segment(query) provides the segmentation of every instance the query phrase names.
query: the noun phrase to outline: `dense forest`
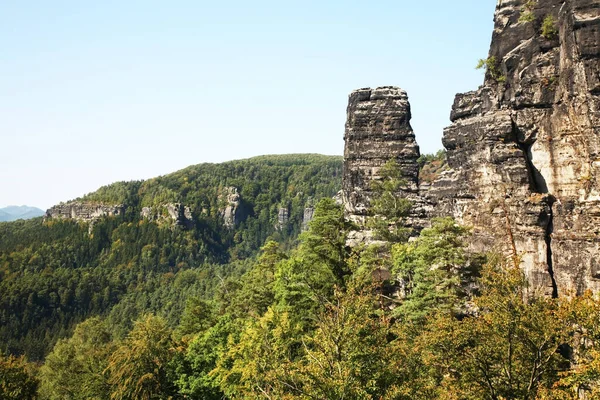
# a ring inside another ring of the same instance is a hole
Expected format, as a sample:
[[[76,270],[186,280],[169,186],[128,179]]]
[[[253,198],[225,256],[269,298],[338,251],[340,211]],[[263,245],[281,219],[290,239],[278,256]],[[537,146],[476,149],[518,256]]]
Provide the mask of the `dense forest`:
[[[126,333],[137,316],[149,312],[158,313],[173,325],[178,320],[188,297],[211,298],[221,279],[242,275],[249,267],[250,262],[267,239],[275,240],[285,246],[290,247],[302,229],[304,209],[314,205],[320,198],[333,196],[341,185],[342,158],[313,155],[291,155],[287,156],[266,156],[219,164],[202,164],[147,181],[114,183],[84,197],[79,201],[126,205],[126,212],[118,217],[107,217],[94,222],[93,226],[70,219],[37,219],[0,224],[0,351],[10,354],[25,355],[31,360],[41,361],[59,338],[70,336],[76,324],[92,316],[101,316],[107,319],[118,338]],[[192,210],[193,227],[185,227],[139,217],[143,206],[161,206],[169,201],[184,204]],[[240,193],[240,219],[236,227],[224,226],[222,212],[224,205],[221,193],[225,187],[235,187]],[[284,225],[276,227],[279,208],[289,209],[289,217]]]
[[[15,399],[449,399],[576,399],[585,393],[591,398],[599,397],[600,355],[593,343],[600,339],[600,304],[589,294],[573,299],[552,299],[531,291],[515,259],[470,252],[465,243],[470,230],[449,219],[439,219],[416,235],[402,225],[411,204],[394,196],[400,184],[396,165],[389,163],[383,170],[383,180],[373,185],[372,211],[367,222],[379,240],[370,246],[347,247],[348,234],[357,227],[345,220],[343,208],[330,198],[339,182],[340,159],[310,157],[311,161],[301,158],[259,159],[262,179],[248,180],[273,201],[260,203],[245,190],[242,178],[254,161],[235,162],[236,183],[254,211],[242,229],[258,229],[264,243],[234,239],[242,227],[230,231],[219,225],[219,212],[196,213],[194,230],[141,220],[136,212],[94,223],[93,230],[71,221],[31,221],[2,225],[1,274],[3,354],[0,359],[0,398]],[[182,172],[152,181],[113,185],[87,197],[99,201],[113,201],[140,207],[145,190],[179,192],[187,174]],[[285,232],[275,228],[277,207],[285,201],[293,201],[299,194],[312,198],[316,210],[307,230],[299,234],[300,219]],[[212,187],[191,183],[190,197],[162,199],[207,208],[212,197],[195,193]],[[226,175],[231,166],[199,166],[208,170],[206,180],[232,186]],[[314,167],[307,182],[295,180]],[[264,209],[268,209],[263,226],[259,222]]]

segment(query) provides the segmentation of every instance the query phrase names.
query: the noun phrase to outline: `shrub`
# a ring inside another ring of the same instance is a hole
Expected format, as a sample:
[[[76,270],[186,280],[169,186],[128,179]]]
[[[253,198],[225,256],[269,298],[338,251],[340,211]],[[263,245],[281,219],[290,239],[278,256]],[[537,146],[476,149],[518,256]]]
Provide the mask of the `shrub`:
[[[535,16],[533,12],[536,2],[535,0],[529,0],[523,7],[521,10],[521,14],[519,18],[519,22],[523,23],[527,23],[532,22],[535,20]]]
[[[544,19],[542,24],[541,33],[542,36],[548,39],[552,39],[554,37],[558,34],[558,30],[556,26],[556,22],[555,18],[551,15],[547,15]]]
[[[496,82],[500,83],[504,83],[506,80],[506,76],[502,75],[499,68],[498,62],[495,56],[491,56],[486,59],[480,59],[476,65],[476,69],[484,69]]]

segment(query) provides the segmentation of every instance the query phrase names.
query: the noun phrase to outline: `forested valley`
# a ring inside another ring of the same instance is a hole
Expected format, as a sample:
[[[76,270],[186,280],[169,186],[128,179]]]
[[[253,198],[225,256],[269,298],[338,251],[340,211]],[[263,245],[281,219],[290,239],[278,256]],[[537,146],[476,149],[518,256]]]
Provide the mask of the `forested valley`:
[[[600,303],[590,294],[572,298],[551,299],[529,288],[516,259],[471,252],[465,242],[470,230],[449,218],[437,219],[413,238],[403,223],[411,204],[395,196],[401,183],[395,163],[388,163],[372,189],[376,195],[367,225],[375,234],[375,245],[348,247],[348,235],[358,228],[344,218],[344,209],[332,199],[341,185],[341,157],[307,156],[270,156],[216,165],[204,164],[145,182],[117,183],[87,196],[83,200],[127,205],[124,215],[104,218],[90,225],[70,220],[40,219],[0,224],[0,399],[577,399],[585,392],[591,399],[600,396],[600,355],[594,343],[600,339]],[[193,209],[193,229],[139,218],[142,207],[159,205],[176,201]],[[248,215],[233,229],[223,226],[218,190],[237,186]],[[290,211],[287,225],[278,225],[277,214],[282,206]],[[309,205],[315,213],[307,228],[303,229],[302,214]],[[422,167],[439,158],[425,156]]]

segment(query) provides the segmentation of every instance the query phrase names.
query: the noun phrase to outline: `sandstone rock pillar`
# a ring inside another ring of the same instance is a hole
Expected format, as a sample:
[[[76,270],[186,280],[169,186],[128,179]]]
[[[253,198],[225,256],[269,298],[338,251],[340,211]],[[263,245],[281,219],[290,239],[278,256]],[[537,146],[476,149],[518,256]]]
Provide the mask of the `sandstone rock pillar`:
[[[394,159],[400,167],[403,178],[406,183],[402,190],[405,197],[418,192],[418,165],[419,149],[410,123],[411,115],[407,92],[397,87],[387,86],[374,89],[366,88],[353,91],[349,96],[345,133],[344,164],[342,198],[349,218],[355,222],[362,223],[366,217],[372,192],[370,181],[380,179],[379,170],[387,161]]]

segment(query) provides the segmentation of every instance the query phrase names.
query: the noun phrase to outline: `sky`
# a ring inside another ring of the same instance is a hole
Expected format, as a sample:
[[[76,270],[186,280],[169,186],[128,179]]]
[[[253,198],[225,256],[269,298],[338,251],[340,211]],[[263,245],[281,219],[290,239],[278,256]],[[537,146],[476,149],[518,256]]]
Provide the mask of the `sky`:
[[[115,181],[152,178],[203,162],[220,162],[266,154],[309,153],[341,155],[348,93],[357,88],[396,85],[408,91],[413,116],[412,122],[422,154],[440,150],[443,128],[449,125],[449,114],[455,94],[475,89],[483,82],[483,73],[474,69],[478,59],[487,57],[493,25],[494,0],[418,1],[396,0],[211,1],[197,0],[12,1],[0,0],[0,207],[25,204],[45,208],[80,196]]]

